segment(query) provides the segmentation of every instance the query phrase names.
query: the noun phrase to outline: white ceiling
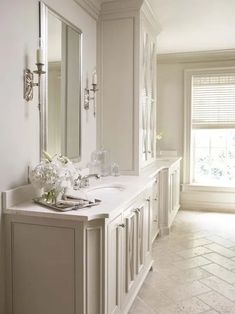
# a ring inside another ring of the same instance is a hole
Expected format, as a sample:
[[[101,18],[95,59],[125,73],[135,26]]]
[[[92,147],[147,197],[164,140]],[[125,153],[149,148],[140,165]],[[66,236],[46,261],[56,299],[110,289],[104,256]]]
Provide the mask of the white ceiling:
[[[158,53],[165,53],[184,52],[216,50],[235,49],[235,0],[148,0],[155,12],[158,20],[162,28],[162,30],[158,37]]]

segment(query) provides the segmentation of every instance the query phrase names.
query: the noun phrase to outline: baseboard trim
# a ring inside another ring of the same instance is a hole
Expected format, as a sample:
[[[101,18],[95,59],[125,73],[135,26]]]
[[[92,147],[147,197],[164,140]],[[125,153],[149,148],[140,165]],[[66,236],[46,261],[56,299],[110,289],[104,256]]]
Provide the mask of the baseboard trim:
[[[208,211],[220,212],[235,213],[235,193],[231,193],[231,191],[222,190],[220,191],[216,189],[214,190],[199,190],[190,186],[190,187],[181,192],[181,208],[184,210]]]
[[[181,204],[181,208],[182,210],[197,211],[212,212],[231,213],[235,213],[235,204],[229,204],[224,202],[218,203],[208,202],[192,201],[186,202],[182,201]]]

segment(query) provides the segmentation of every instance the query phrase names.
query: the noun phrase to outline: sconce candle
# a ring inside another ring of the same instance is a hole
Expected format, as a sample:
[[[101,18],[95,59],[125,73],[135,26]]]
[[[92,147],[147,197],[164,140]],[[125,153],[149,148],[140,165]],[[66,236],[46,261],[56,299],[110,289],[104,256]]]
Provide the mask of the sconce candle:
[[[92,78],[92,84],[98,85],[97,84],[97,76],[96,69],[93,73]]]
[[[84,90],[84,108],[85,110],[89,110],[89,105],[91,100],[93,101],[94,111],[93,113],[95,118],[96,114],[96,102],[95,95],[98,90],[97,87],[97,74],[95,69],[94,72],[92,74],[92,87],[93,88],[89,89],[88,77],[86,80],[86,88]],[[90,92],[92,92],[92,96],[91,97]]]
[[[44,64],[44,57],[42,48],[38,48],[36,54],[36,60],[38,64]]]

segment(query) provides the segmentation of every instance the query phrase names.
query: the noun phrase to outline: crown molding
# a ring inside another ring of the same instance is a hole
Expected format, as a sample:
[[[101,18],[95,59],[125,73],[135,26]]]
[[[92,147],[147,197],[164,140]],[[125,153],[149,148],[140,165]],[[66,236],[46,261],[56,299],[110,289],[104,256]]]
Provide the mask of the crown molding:
[[[143,3],[141,10],[143,14],[146,18],[152,27],[154,31],[154,32],[157,36],[161,31],[161,27],[160,24],[157,19],[156,14],[153,10],[151,5],[150,4],[148,0],[145,0]]]
[[[124,0],[126,1],[120,0],[114,0],[110,1],[106,1],[101,4],[101,14],[104,15],[106,14],[121,13],[128,11],[135,11],[140,10],[144,0]]]
[[[206,62],[225,61],[235,61],[235,49],[229,49],[225,50],[219,50],[207,51],[191,52],[175,53],[161,54],[157,54],[157,61],[159,64],[180,63]]]
[[[74,0],[77,4],[85,10],[90,16],[96,20],[98,20],[101,8],[97,0],[92,1],[90,0]]]

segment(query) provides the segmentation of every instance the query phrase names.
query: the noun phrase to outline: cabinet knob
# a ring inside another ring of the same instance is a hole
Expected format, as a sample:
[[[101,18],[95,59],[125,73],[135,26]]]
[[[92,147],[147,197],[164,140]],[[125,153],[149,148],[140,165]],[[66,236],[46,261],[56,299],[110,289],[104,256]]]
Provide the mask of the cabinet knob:
[[[146,202],[150,202],[150,198],[146,198],[145,200]]]
[[[154,200],[157,201],[158,201],[158,197],[155,197]]]
[[[125,228],[127,226],[124,224],[119,224],[118,227]]]
[[[157,222],[157,219],[154,219],[153,222]]]

